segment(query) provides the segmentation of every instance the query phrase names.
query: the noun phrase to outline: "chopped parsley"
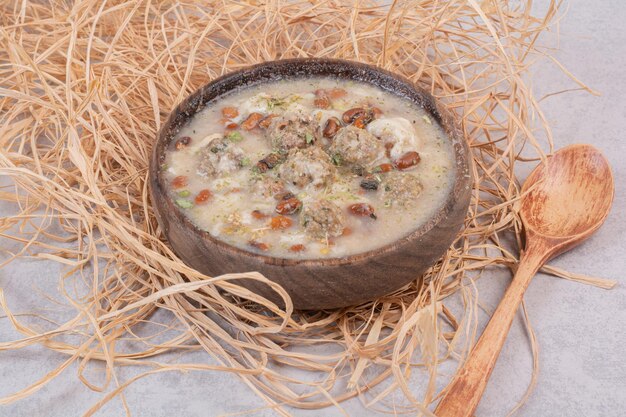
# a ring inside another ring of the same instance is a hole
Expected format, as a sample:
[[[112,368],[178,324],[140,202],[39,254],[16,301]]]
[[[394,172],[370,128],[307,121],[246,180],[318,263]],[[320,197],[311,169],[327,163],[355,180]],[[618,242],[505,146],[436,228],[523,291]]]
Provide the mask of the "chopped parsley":
[[[228,144],[227,143],[223,141],[220,141],[209,149],[213,153],[218,153],[224,150],[228,147]],[[200,151],[199,149],[196,153],[196,154],[200,153]]]
[[[176,199],[175,202],[178,206],[184,209],[189,209],[193,207],[193,203],[190,201],[186,199]]]
[[[281,107],[286,105],[287,101],[283,98],[277,98],[271,97],[267,99],[267,106],[269,110],[273,110],[276,107]]]
[[[183,190],[179,192],[178,191],[178,196],[185,198],[186,197],[190,196],[190,194],[191,194],[189,190]]]
[[[302,99],[302,97],[295,95],[291,95],[293,96],[289,96],[281,98],[271,97],[266,100],[267,104],[268,110],[272,110],[277,107],[281,108],[285,108],[289,106],[289,105]]]
[[[314,136],[310,133],[308,131],[305,135],[305,139],[307,144],[312,144],[314,140]]]
[[[226,136],[226,138],[232,142],[236,142],[234,143],[240,142],[244,139],[241,133],[237,131],[232,131],[234,132],[229,132]]]
[[[333,153],[335,154],[331,155],[331,160],[333,164],[337,166],[341,166],[343,163],[343,159],[341,155],[337,153]]]

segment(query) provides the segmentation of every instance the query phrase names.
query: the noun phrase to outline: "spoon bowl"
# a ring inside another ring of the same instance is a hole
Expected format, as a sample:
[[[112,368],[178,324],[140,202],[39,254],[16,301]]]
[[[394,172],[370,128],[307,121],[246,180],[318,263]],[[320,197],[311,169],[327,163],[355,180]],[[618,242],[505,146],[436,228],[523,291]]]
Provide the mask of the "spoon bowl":
[[[455,376],[434,413],[439,417],[471,417],[481,398],[525,291],[533,276],[547,260],[577,245],[590,236],[600,227],[608,215],[614,196],[614,182],[608,161],[595,147],[580,144],[568,146],[556,152],[530,174],[523,187],[520,213],[526,236],[526,244],[513,280],[476,345],[465,363]]]
[[[604,221],[611,207],[613,192],[613,182],[611,170],[607,160],[597,149],[590,145],[576,144],[562,149],[551,157],[546,164],[539,165],[526,180],[522,190],[525,195],[523,199],[520,214],[527,230],[546,237],[559,238],[574,238],[581,234],[590,235],[590,231],[596,231]]]

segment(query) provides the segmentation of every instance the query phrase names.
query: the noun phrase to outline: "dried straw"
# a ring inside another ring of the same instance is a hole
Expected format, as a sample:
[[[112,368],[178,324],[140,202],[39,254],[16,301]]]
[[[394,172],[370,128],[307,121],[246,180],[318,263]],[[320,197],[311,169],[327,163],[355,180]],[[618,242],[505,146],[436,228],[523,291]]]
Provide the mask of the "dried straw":
[[[477,295],[473,282],[486,268],[515,268],[522,239],[517,209],[521,189],[513,171],[518,164],[543,158],[542,146],[552,149],[551,134],[540,108],[523,77],[532,62],[550,51],[539,47],[538,39],[557,15],[559,2],[552,2],[542,16],[532,15],[529,2],[483,1],[396,1],[385,7],[366,1],[193,1],[3,1],[0,10],[0,174],[13,184],[0,198],[15,205],[18,214],[0,219],[0,237],[23,245],[19,253],[7,253],[6,262],[27,256],[60,263],[66,267],[59,289],[76,316],[43,332],[14,316],[0,289],[0,306],[23,339],[0,342],[0,352],[39,344],[67,356],[64,362],[30,386],[0,400],[3,405],[32,395],[70,365],[78,364],[78,378],[93,390],[107,392],[85,415],[91,415],[137,379],[156,372],[217,370],[234,373],[281,415],[288,415],[289,406],[311,409],[339,405],[343,400],[360,395],[369,407],[396,413],[419,412],[429,416],[428,406],[436,399],[437,365],[449,357],[462,361],[476,335]],[[147,166],[154,137],[167,113],[188,94],[218,75],[264,60],[309,56],[346,58],[371,63],[402,74],[425,86],[460,116],[474,156],[474,193],[464,232],[437,265],[403,289],[371,303],[335,311],[293,313],[287,295],[278,287],[289,308],[283,310],[235,285],[242,276],[267,281],[257,273],[206,277],[185,266],[163,241],[147,196]],[[152,321],[155,310],[167,310],[175,320],[141,337],[134,330]],[[607,288],[613,283],[545,267],[546,273]],[[123,382],[117,379],[118,366],[139,365],[147,371]],[[98,385],[87,377],[86,368],[93,361],[104,363],[103,384]],[[465,308],[455,316],[442,300],[454,293],[460,294]],[[185,358],[200,349],[213,358],[214,365]],[[168,351],[180,355],[173,364],[159,360]],[[73,286],[84,283],[90,291],[80,296]],[[417,387],[408,380],[416,371],[422,375]],[[293,378],[292,368],[301,370],[306,378]],[[331,345],[329,353],[318,353],[320,345]],[[580,88],[588,89],[566,72]]]

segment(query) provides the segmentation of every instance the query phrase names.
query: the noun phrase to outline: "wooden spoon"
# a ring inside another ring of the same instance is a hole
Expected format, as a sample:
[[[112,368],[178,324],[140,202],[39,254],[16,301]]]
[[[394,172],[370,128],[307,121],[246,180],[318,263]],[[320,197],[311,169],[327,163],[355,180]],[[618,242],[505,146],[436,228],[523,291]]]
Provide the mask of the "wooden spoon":
[[[558,151],[544,163],[536,167],[524,184],[520,212],[526,235],[526,248],[522,254],[517,271],[511,284],[465,364],[452,381],[446,394],[436,408],[435,413],[438,417],[468,417],[472,415],[480,400],[524,293],[531,279],[541,266],[551,258],[572,248],[594,233],[606,219],[612,203],[614,192],[613,177],[607,160],[595,147],[580,144],[568,146]]]

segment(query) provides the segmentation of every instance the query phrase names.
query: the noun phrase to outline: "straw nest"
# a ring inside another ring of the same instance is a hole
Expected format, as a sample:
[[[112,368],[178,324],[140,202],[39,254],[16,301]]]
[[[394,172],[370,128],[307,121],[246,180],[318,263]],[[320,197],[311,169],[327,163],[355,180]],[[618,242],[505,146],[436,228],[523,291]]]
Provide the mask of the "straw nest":
[[[540,16],[532,15],[529,2],[482,1],[395,1],[384,7],[368,1],[121,1],[44,1],[3,1],[0,9],[0,174],[11,184],[0,193],[0,198],[15,205],[18,214],[0,218],[0,237],[22,246],[18,253],[3,253],[4,263],[26,256],[62,264],[65,269],[58,288],[75,317],[58,324],[40,314],[36,325],[13,314],[0,292],[0,303],[7,319],[24,338],[0,342],[0,351],[40,345],[64,355],[56,370],[0,401],[4,405],[32,394],[73,363],[82,382],[103,395],[84,415],[90,415],[141,377],[159,372],[220,370],[235,374],[281,415],[289,414],[289,407],[318,408],[339,404],[348,397],[361,396],[368,406],[397,413],[420,412],[431,416],[428,407],[436,398],[437,365],[449,358],[462,361],[476,333],[477,293],[472,283],[485,269],[500,266],[515,269],[522,238],[516,204],[521,188],[513,173],[516,165],[544,157],[541,149],[551,149],[551,134],[540,108],[523,77],[532,61],[549,51],[538,46],[538,38],[556,16],[559,2],[552,2]],[[344,58],[370,63],[404,75],[426,87],[462,118],[464,132],[473,151],[475,185],[465,230],[442,259],[422,277],[393,294],[370,303],[334,311],[294,313],[288,298],[284,310],[235,285],[239,278],[267,279],[255,273],[207,277],[185,266],[163,240],[148,199],[148,161],[155,135],[167,113],[189,93],[220,74],[266,60],[310,56]],[[606,287],[612,283],[546,267],[544,272]],[[146,371],[124,381],[117,377],[119,366],[137,365]],[[453,313],[443,300],[455,292],[461,295],[463,308]],[[84,372],[93,361],[104,364],[97,383]],[[213,360],[188,359],[190,352],[204,351]],[[408,384],[410,374],[421,371],[418,386]],[[175,361],[161,359],[167,352],[177,354]],[[587,88],[566,71],[579,88]],[[393,411],[387,400],[394,393]],[[87,292],[72,287],[86,284]]]

